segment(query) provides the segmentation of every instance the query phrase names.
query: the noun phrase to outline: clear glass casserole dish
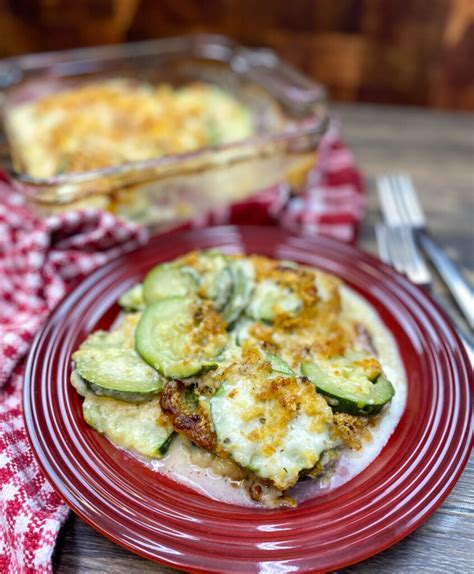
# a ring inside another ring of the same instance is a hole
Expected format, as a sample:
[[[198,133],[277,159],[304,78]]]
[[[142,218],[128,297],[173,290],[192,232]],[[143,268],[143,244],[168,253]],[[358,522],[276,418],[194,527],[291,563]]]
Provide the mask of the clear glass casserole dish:
[[[2,92],[2,118],[8,153],[7,170],[13,182],[27,197],[30,205],[39,213],[46,215],[76,207],[99,207],[156,229],[196,216],[210,209],[241,201],[260,190],[285,181],[297,192],[315,161],[318,144],[327,126],[326,98],[324,89],[281,60],[270,50],[245,48],[222,36],[197,35],[128,44],[23,56],[0,61],[0,88]],[[28,173],[20,155],[11,120],[15,111],[26,103],[37,102],[46,96],[89,83],[117,79],[134,82],[146,82],[154,86],[165,84],[179,88],[196,82],[213,85],[229,94],[249,111],[253,129],[252,136],[228,143],[80,172],[62,173],[46,177],[36,177]]]

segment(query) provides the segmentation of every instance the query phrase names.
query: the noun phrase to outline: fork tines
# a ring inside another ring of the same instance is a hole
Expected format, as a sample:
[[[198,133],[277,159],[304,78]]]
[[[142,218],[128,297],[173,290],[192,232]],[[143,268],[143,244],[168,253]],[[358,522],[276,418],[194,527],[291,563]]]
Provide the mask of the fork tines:
[[[378,178],[377,185],[380,203],[385,220],[391,226],[407,225],[416,228],[425,228],[425,218],[410,177],[406,175],[389,175]]]
[[[376,239],[380,257],[385,263],[390,264],[399,272],[406,275],[413,283],[425,287],[431,287],[431,273],[417,247],[412,229],[405,226],[390,227],[380,223],[376,227]]]

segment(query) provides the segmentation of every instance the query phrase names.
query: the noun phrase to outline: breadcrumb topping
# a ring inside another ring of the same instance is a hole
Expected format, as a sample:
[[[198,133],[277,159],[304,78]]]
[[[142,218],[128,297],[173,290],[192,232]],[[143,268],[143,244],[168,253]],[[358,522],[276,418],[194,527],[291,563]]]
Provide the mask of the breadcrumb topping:
[[[122,79],[117,79],[80,85],[49,95],[35,102],[19,105],[11,111],[8,120],[19,160],[30,176],[47,177],[64,173],[82,172],[167,155],[185,152],[249,137],[253,132],[249,110],[233,96],[210,84],[196,83],[176,89],[169,85],[157,85]]]
[[[333,422],[335,427],[334,434],[343,441],[346,445],[355,450],[361,450],[363,441],[368,441],[371,439],[371,435],[368,429],[369,422],[369,418],[343,413],[336,413],[333,417]]]

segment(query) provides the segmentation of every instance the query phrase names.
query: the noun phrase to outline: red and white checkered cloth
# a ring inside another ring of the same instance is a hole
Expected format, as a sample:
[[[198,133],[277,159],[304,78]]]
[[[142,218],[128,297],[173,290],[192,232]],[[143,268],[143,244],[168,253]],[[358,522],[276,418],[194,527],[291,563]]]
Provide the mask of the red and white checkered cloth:
[[[22,197],[13,191],[5,181],[0,181],[0,574],[52,572],[51,557],[57,534],[68,513],[64,504],[54,492],[38,467],[28,443],[21,413],[21,396],[25,356],[34,336],[44,323],[48,315],[72,286],[98,266],[147,240],[147,232],[139,226],[119,220],[109,214],[94,210],[71,212],[43,220],[32,214],[25,206]],[[291,198],[282,186],[259,193],[249,200],[198,218],[190,225],[199,226],[226,223],[278,223],[301,232],[320,232],[347,241],[354,241],[363,212],[362,183],[351,153],[340,141],[337,128],[334,123],[321,144],[317,167],[309,178],[309,184],[303,195]]]

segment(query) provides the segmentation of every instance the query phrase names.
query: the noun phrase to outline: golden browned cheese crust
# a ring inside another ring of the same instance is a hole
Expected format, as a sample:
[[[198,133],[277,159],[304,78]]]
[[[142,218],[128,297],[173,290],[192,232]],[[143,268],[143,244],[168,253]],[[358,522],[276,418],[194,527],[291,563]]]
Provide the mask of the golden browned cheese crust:
[[[327,357],[342,355],[354,342],[357,333],[353,325],[342,320],[342,307],[339,289],[340,281],[335,277],[300,266],[296,268],[261,256],[249,257],[255,266],[257,279],[270,279],[278,284],[291,290],[302,301],[302,307],[297,314],[279,314],[271,325],[258,321],[250,328],[250,334],[271,352],[281,354],[293,368],[312,355]]]
[[[209,345],[215,345],[217,341],[221,339],[225,342],[226,325],[224,320],[211,303],[203,300],[200,304],[195,306],[193,310],[193,327],[190,342],[189,354],[191,355],[199,352],[206,351]]]
[[[294,377],[282,376],[265,380],[254,390],[255,402],[255,407],[247,413],[248,421],[262,416],[262,425],[250,433],[249,437],[252,441],[265,443],[264,455],[272,456],[281,445],[288,429],[288,425],[302,412],[312,419],[312,432],[317,433],[322,431],[327,424],[331,422],[332,414],[324,398],[317,394],[313,385],[307,381],[299,381]],[[269,413],[268,405],[272,409]]]
[[[29,174],[38,177],[47,177],[64,173],[80,172],[189,151],[245,138],[254,133],[249,110],[232,95],[206,83],[195,83],[176,89],[169,85],[156,86],[143,82],[115,79],[83,84],[51,94],[37,101],[20,105],[12,110],[8,119],[17,153]]]
[[[333,415],[334,431],[335,436],[342,440],[344,444],[353,449],[358,450],[362,449],[362,441],[368,441],[371,439],[371,435],[368,429],[369,423],[369,418],[343,413],[337,413]]]
[[[263,257],[254,255],[249,258],[255,268],[257,281],[269,279],[281,287],[284,287],[290,290],[301,300],[303,307],[296,317],[286,314],[279,314],[276,318],[276,328],[290,329],[294,326],[301,327],[311,316],[319,301],[315,280],[314,272],[302,267],[295,267],[286,265],[281,262]]]

